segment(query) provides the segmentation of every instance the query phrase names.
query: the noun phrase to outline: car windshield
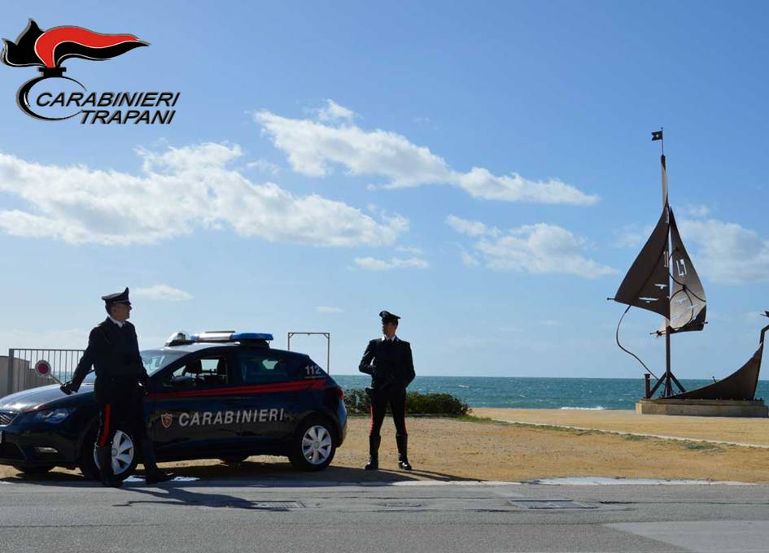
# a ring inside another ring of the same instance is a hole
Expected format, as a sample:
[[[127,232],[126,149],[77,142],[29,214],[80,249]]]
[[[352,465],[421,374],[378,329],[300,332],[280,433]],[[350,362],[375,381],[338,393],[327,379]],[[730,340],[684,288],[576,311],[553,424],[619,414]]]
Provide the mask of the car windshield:
[[[167,366],[174,361],[187,354],[187,352],[163,350],[146,350],[141,352],[142,362],[147,372],[150,376]]]
[[[147,372],[150,376],[174,361],[185,355],[188,352],[161,350],[146,350],[141,352],[142,362]],[[91,371],[87,375],[83,382],[86,384],[93,384],[96,377],[95,372]]]

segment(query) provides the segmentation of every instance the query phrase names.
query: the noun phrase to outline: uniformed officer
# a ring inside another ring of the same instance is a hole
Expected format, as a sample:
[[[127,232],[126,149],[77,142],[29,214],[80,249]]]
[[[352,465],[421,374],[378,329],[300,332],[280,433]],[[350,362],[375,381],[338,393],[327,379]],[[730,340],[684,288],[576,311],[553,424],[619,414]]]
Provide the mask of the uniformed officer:
[[[146,431],[143,406],[148,376],[141,359],[135,327],[128,321],[132,307],[129,298],[129,288],[121,292],[103,296],[108,317],[90,332],[87,349],[78,364],[71,380],[60,386],[63,392],[69,394],[78,390],[93,365],[96,375],[94,390],[100,411],[100,422],[97,438],[97,457],[103,485],[118,487],[122,485],[122,480],[115,477],[112,464],[112,440],[117,429],[127,431],[133,440],[141,443],[146,483],[151,484],[171,479],[171,475],[159,470],[156,464],[153,447]]]
[[[372,376],[371,388],[367,389],[371,400],[371,425],[369,439],[369,461],[364,470],[378,470],[378,451],[381,440],[380,431],[389,403],[396,430],[396,440],[399,456],[399,468],[406,470],[413,469],[407,458],[408,438],[405,423],[406,389],[415,377],[411,348],[409,343],[398,338],[396,332],[400,317],[387,311],[382,311],[378,314],[381,318],[383,337],[369,341],[359,366],[359,370]]]

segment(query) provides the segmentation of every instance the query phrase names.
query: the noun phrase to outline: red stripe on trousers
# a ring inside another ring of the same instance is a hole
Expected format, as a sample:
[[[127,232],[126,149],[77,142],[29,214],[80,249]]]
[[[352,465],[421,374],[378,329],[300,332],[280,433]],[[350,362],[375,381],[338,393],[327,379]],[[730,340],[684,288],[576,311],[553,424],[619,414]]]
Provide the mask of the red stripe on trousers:
[[[373,430],[373,426],[374,422],[373,417],[373,406],[374,405],[370,404],[370,435]]]
[[[110,434],[111,405],[112,404],[106,404],[103,411],[104,419],[102,423],[101,433],[99,437],[98,444],[99,447],[103,447],[107,445],[108,438]]]

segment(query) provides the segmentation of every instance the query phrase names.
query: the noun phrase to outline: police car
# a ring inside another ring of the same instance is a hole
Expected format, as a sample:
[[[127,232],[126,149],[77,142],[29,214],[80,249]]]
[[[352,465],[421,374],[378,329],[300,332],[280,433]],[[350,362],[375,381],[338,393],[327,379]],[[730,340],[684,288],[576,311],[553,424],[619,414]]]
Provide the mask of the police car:
[[[150,378],[145,406],[149,435],[153,442],[158,462],[216,457],[228,462],[238,462],[253,454],[286,455],[293,466],[301,470],[315,471],[327,468],[345,437],[347,417],[342,390],[333,379],[305,354],[269,348],[270,334],[223,331],[212,331],[194,335],[176,333],[159,349],[142,351],[141,355]],[[93,392],[94,375],[90,373],[76,395],[64,396],[57,385],[35,388],[0,398],[0,464],[11,465],[26,473],[44,473],[56,466],[80,469],[87,478],[98,478],[94,445],[98,424],[98,409]],[[113,442],[113,468],[116,476],[124,478],[130,475],[139,461],[138,438],[118,426]]]

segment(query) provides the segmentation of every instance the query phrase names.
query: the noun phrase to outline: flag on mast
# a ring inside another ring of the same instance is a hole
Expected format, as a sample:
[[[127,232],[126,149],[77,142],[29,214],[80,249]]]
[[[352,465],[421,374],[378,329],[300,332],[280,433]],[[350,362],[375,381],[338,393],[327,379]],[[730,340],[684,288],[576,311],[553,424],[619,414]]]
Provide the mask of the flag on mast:
[[[657,131],[652,131],[652,141],[663,140],[663,132],[664,131],[661,130]]]

